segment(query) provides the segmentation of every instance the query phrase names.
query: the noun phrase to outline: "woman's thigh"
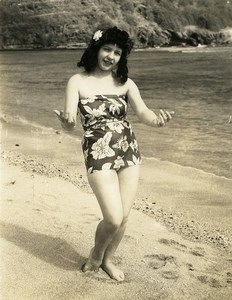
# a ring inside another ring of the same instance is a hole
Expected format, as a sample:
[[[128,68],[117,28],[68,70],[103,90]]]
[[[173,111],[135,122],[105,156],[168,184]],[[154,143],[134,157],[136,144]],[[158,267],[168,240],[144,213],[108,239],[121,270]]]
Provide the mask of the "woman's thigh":
[[[91,187],[97,199],[102,212],[103,216],[106,221],[120,224],[122,220],[123,216],[123,210],[121,197],[119,185],[118,175],[115,170],[104,170],[100,171],[88,174],[88,180]]]
[[[134,165],[136,166],[131,166],[127,168],[121,169],[118,173],[119,186],[123,209],[123,213],[124,217],[128,216],[132,206],[135,199],[136,194],[138,186],[140,169],[140,165]]]

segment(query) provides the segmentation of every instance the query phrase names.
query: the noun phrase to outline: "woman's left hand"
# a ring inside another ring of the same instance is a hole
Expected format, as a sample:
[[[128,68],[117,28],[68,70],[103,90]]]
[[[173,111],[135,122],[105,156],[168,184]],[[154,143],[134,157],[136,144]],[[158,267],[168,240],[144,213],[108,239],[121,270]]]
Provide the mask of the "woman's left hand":
[[[157,121],[157,125],[160,126],[165,126],[169,120],[170,121],[172,119],[172,115],[176,112],[172,111],[170,112],[166,110],[160,109],[160,113],[158,114]]]

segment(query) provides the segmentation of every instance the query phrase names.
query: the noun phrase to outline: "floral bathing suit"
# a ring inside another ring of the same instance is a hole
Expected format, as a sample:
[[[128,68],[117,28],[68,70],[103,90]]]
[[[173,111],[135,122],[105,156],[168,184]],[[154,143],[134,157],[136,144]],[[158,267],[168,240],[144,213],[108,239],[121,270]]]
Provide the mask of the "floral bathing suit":
[[[141,162],[141,158],[136,139],[129,122],[125,120],[128,106],[127,101],[127,97],[123,95],[98,95],[84,99],[80,99],[78,105],[81,120],[84,131],[82,142],[82,145],[86,166],[88,173],[93,173],[94,171],[101,170],[114,169],[117,171],[122,168],[140,164]]]

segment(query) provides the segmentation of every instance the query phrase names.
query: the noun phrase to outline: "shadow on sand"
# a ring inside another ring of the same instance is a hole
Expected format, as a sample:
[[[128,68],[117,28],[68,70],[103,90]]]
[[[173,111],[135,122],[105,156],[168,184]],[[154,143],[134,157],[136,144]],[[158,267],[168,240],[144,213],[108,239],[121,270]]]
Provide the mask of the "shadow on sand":
[[[82,266],[86,259],[77,253],[65,240],[47,235],[30,231],[26,228],[8,223],[1,222],[0,225],[1,230],[0,232],[0,236],[6,240],[12,243],[31,254],[40,259],[59,268],[69,270],[81,270],[81,266]]]

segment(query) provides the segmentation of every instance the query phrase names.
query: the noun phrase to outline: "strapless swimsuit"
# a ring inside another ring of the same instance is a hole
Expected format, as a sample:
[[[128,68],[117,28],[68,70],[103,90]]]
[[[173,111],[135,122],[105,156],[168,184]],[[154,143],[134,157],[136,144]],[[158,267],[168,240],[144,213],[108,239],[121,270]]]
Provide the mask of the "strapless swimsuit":
[[[78,105],[78,109],[82,125],[84,132],[82,140],[82,147],[86,166],[88,173],[92,173],[101,170],[113,169],[118,171],[122,168],[140,164],[141,162],[141,158],[137,142],[130,123],[125,119],[128,107],[127,97],[123,95],[97,95],[95,96],[84,99],[80,99]]]

